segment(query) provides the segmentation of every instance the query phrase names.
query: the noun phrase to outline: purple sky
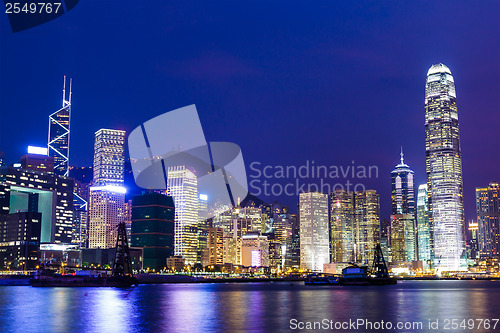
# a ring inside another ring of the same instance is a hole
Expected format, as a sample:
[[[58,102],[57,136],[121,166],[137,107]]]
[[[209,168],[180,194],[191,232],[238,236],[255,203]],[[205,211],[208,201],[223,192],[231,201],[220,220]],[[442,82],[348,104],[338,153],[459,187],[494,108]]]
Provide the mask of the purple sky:
[[[228,141],[240,144],[247,167],[255,160],[265,165],[301,165],[308,159],[324,165],[362,164],[379,166],[380,175],[366,184],[381,193],[382,218],[388,218],[390,211],[390,172],[399,160],[399,149],[403,144],[406,162],[415,170],[417,183],[425,183],[424,94],[426,72],[432,64],[442,62],[451,69],[456,83],[462,152],[466,219],[475,219],[474,188],[499,179],[500,31],[500,1],[442,1],[346,2],[276,2],[210,1],[166,4],[162,1],[83,1],[70,12],[50,23],[12,35],[6,15],[0,17],[0,108],[0,150],[5,151],[9,164],[17,160],[29,144],[46,145],[48,116],[61,105],[62,76],[67,73],[74,81],[71,157],[72,165],[92,165],[93,133],[101,127],[130,130],[154,116],[185,105],[196,104],[208,141]],[[296,205],[297,197],[265,198],[267,201],[280,200],[292,206]]]

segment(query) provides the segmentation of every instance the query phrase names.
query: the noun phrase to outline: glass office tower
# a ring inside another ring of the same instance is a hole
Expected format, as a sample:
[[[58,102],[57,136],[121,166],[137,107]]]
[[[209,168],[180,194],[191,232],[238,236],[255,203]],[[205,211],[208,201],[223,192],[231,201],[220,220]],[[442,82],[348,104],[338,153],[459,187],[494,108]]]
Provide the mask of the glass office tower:
[[[71,97],[72,93],[71,89],[72,81],[70,78],[69,96],[66,100],[66,76],[64,76],[63,99],[62,108],[53,113],[49,117],[48,146],[48,152],[49,156],[54,157],[54,172],[59,175],[67,177],[69,174],[69,149],[70,129],[71,107]]]
[[[460,268],[465,254],[464,225],[463,195],[462,172],[458,116],[454,80],[448,67],[442,64],[432,65],[427,74],[425,97],[425,122],[426,144],[426,167],[430,216],[429,216],[434,232],[434,242],[435,266],[442,270],[456,270]]]
[[[328,195],[317,192],[311,192],[309,193],[300,193],[299,198],[300,226],[300,268],[315,271],[323,271],[323,264],[329,263],[330,256],[329,253],[329,234],[328,211]]]

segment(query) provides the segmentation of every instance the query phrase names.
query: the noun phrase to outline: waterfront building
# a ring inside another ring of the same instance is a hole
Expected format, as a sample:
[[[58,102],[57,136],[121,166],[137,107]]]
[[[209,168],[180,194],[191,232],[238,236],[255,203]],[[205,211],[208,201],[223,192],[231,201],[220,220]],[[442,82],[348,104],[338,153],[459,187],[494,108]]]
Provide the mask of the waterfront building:
[[[336,190],[330,194],[330,227],[331,235],[330,239],[331,259],[332,262],[350,262],[354,261],[355,231],[354,197],[354,193],[342,190]]]
[[[414,177],[414,173],[406,163],[404,163],[404,155],[401,148],[400,158],[400,162],[391,173],[392,191],[391,200],[392,198],[392,214],[409,214],[413,215],[415,211]]]
[[[426,167],[429,208],[429,219],[433,229],[434,253],[435,266],[442,270],[457,270],[462,267],[465,254],[463,197],[462,166],[459,133],[459,124],[454,79],[448,67],[442,64],[430,66],[427,75],[425,93],[425,125],[426,147]]]
[[[0,206],[3,214],[22,212],[38,212],[42,214],[41,219],[41,228],[40,243],[71,243],[72,235],[73,205],[73,189],[74,183],[72,178],[60,176],[52,172],[43,172],[39,171],[22,169],[21,167],[3,166],[0,170],[0,193]]]
[[[140,195],[134,196],[132,200],[131,219],[131,247],[143,248],[143,267],[149,269],[158,271],[166,268],[166,259],[174,255],[174,224],[175,214],[173,198],[165,195],[153,192]]]
[[[364,264],[369,264],[374,258],[376,246],[380,241],[380,215],[379,196],[375,190],[367,190],[362,192],[355,192],[354,196],[355,202],[354,206],[355,216],[354,238],[355,242],[355,261]]]
[[[224,232],[223,237],[223,263],[226,264],[241,265],[241,238],[234,237],[233,233],[232,235]]]
[[[254,232],[243,235],[241,239],[241,262],[243,266],[252,267],[269,267],[270,264],[269,259],[269,242],[267,236],[262,235],[257,232]]]
[[[185,260],[187,264],[193,264],[197,262],[198,258],[198,234],[199,212],[199,204],[197,184],[197,178],[194,173],[184,166],[173,166],[168,168],[167,194],[173,197],[175,205],[175,247],[174,251],[176,256],[182,256]]]
[[[40,245],[41,221],[42,214],[38,212],[18,212],[5,215],[0,215],[0,270],[31,270],[36,269],[40,255],[39,249]]]
[[[328,209],[328,195],[317,192],[310,192],[306,193],[300,193],[299,197],[300,231],[300,268],[315,271],[323,271],[323,264],[328,263],[330,258],[329,247],[329,232]]]
[[[54,158],[54,172],[59,175],[67,177],[69,174],[69,161],[70,127],[71,112],[72,82],[71,78],[69,82],[69,94],[67,99],[66,90],[66,76],[64,76],[63,95],[62,108],[53,113],[49,117],[48,142],[47,146],[48,148],[48,155]]]
[[[391,235],[390,239],[391,257],[393,262],[408,262],[416,260],[416,239],[414,215],[408,214],[396,214],[391,216]]]
[[[71,166],[68,175],[74,179],[73,202],[73,218],[72,239],[72,243],[79,244],[79,247],[88,247],[88,213],[89,191],[93,176],[92,167],[77,167]]]
[[[433,247],[432,226],[429,219],[429,212],[428,197],[427,184],[422,184],[418,186],[417,203],[417,215],[416,213],[417,221],[418,255],[418,260],[429,262],[433,262]]]
[[[481,258],[500,258],[500,184],[497,182],[492,182],[486,187],[476,188],[476,203],[477,219],[479,234],[479,249]]]
[[[470,221],[468,225],[468,241],[467,245],[468,255],[468,259],[479,259],[479,226],[477,222]]]
[[[207,257],[206,262],[207,260],[207,265],[224,265],[224,233],[222,228],[208,227],[207,230]]]
[[[393,261],[412,261],[416,260],[416,246],[415,209],[414,180],[414,173],[407,164],[404,163],[404,156],[401,148],[400,158],[400,162],[391,173],[392,189],[392,207],[390,239],[391,255]]]
[[[95,133],[94,148],[93,175],[93,186],[123,186],[124,181],[125,156],[124,151],[125,131],[110,129],[100,129]]]
[[[93,181],[92,185],[89,189],[90,193],[89,198],[89,221],[88,225],[89,243],[89,248],[100,248],[107,249],[115,246],[116,241],[118,224],[125,221],[125,196],[126,190],[123,186],[124,180],[124,144],[125,132],[120,130],[106,129],[100,129],[95,134],[93,172]]]

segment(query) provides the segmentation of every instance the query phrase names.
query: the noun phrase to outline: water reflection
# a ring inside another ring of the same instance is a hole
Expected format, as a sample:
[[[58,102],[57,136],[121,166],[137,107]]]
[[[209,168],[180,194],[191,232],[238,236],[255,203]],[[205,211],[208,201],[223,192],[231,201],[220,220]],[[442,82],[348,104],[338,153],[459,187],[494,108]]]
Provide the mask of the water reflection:
[[[199,284],[142,285],[130,291],[111,288],[56,288],[0,287],[0,332],[78,332],[82,331],[101,332],[210,332],[231,331],[273,332],[288,330],[290,319],[295,318],[301,321],[320,321],[324,319],[339,321],[361,318],[373,321],[420,321],[424,323],[424,332],[428,330],[426,325],[430,319],[441,319],[496,318],[500,307],[500,281],[404,281],[395,286],[371,287],[323,287],[305,286],[301,283]]]

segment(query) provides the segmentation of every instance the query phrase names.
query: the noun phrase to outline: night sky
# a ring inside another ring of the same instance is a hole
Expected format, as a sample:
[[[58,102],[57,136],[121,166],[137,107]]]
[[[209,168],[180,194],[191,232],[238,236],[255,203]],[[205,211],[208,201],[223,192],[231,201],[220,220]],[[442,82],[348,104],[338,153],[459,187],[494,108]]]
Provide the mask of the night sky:
[[[0,14],[0,150],[5,152],[7,163],[17,162],[29,144],[46,146],[48,115],[60,107],[63,74],[73,77],[73,105],[70,161],[72,165],[90,166],[93,158],[93,133],[100,128],[115,128],[130,131],[143,122],[167,111],[195,103],[208,141],[228,141],[240,144],[247,167],[256,160],[264,165],[302,165],[308,160],[325,165],[378,165],[380,176],[365,183],[381,193],[381,219],[390,216],[390,172],[399,161],[400,145],[404,148],[406,162],[415,171],[417,184],[425,182],[424,97],[426,73],[431,64],[442,62],[451,69],[456,84],[463,163],[464,192],[466,219],[475,219],[474,188],[500,179],[499,129],[500,93],[500,1],[432,1],[356,2],[324,1],[309,3],[251,1],[205,1],[184,3],[165,1],[82,1],[71,11],[56,20],[32,29],[12,34],[6,15]],[[261,197],[267,201],[279,200],[295,208],[298,197]]]

